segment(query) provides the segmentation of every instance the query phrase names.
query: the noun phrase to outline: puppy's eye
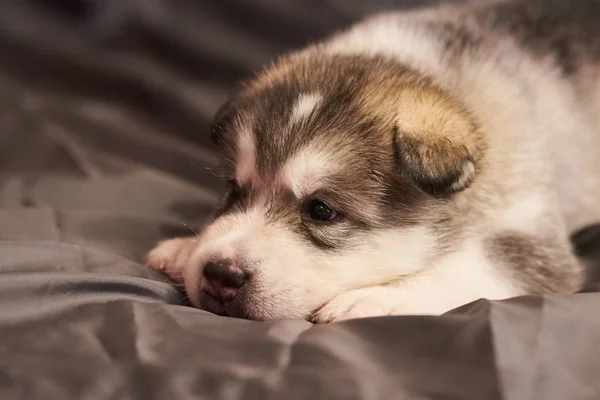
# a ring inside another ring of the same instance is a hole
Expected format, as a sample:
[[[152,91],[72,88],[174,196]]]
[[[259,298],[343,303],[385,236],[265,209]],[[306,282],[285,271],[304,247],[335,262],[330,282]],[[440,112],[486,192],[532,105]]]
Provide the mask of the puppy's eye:
[[[308,204],[307,211],[307,216],[316,221],[327,222],[332,221],[338,217],[338,212],[319,200],[313,200]]]

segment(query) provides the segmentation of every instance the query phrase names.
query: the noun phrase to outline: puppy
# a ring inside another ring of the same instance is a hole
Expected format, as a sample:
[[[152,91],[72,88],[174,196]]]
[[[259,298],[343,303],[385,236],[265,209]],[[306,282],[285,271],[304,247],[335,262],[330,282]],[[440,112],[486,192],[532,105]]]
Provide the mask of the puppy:
[[[439,314],[480,298],[501,299],[524,294],[570,292],[579,289],[585,272],[571,250],[570,232],[600,219],[600,1],[524,0],[444,5],[431,9],[377,15],[329,39],[280,58],[247,84],[215,117],[214,140],[221,152],[228,189],[215,217],[198,236],[164,241],[148,254],[148,265],[182,282],[193,305],[218,314],[257,320],[297,318],[323,323],[353,318],[405,314]]]

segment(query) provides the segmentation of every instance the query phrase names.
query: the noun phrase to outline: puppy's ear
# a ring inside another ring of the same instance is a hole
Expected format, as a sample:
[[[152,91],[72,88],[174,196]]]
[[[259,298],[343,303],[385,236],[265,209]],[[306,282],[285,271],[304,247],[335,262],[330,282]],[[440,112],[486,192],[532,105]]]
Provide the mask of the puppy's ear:
[[[402,90],[400,106],[395,122],[394,143],[395,151],[400,168],[421,190],[435,197],[447,197],[468,187],[474,179],[483,153],[483,142],[476,123],[469,112],[458,102],[436,89],[419,87]]]

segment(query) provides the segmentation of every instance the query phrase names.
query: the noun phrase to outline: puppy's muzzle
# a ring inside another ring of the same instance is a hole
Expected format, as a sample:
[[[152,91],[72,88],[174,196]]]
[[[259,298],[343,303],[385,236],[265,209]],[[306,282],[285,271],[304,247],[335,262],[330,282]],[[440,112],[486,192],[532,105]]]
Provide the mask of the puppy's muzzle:
[[[210,296],[222,302],[226,302],[235,298],[239,290],[247,283],[249,276],[248,272],[229,261],[223,260],[219,261],[211,261],[206,264],[203,269],[203,276],[206,281],[205,292]]]

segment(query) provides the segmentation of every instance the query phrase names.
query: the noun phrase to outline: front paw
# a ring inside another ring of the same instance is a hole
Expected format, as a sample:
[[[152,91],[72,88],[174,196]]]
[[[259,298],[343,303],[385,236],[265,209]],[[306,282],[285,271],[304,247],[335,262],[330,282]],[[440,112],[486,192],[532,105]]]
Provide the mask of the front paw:
[[[371,287],[350,291],[342,294],[335,297],[315,313],[313,320],[316,323],[327,323],[351,319],[396,315],[425,314],[431,314],[434,312],[427,312],[416,299],[411,300],[403,295],[401,289],[389,287]]]
[[[151,269],[167,276],[174,281],[179,282],[183,282],[183,271],[189,262],[190,258],[198,244],[196,237],[186,237],[167,240],[161,242],[152,250],[148,253],[147,258],[146,266]]]

